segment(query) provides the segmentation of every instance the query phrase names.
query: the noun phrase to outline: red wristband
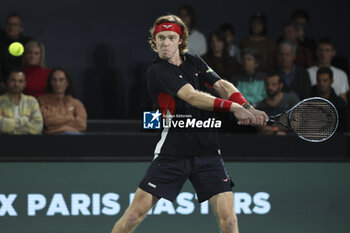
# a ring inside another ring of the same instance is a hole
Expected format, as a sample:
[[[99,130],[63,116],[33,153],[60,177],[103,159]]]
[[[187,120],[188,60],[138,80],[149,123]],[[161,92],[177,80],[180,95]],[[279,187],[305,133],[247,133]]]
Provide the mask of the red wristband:
[[[225,100],[218,98],[217,97],[214,101],[214,111],[224,112],[228,112],[230,111],[230,107],[232,104],[232,102],[230,101]]]
[[[230,102],[231,101],[237,103],[241,105],[245,104],[243,103],[248,103],[248,101],[244,98],[242,94],[238,92],[234,93],[229,97]]]

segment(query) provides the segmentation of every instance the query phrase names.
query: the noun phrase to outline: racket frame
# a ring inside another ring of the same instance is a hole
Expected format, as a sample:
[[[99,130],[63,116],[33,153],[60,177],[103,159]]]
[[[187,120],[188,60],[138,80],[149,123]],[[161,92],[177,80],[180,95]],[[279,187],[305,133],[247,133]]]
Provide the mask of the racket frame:
[[[276,123],[285,127],[292,131],[300,138],[306,141],[311,142],[322,142],[327,140],[334,135],[338,127],[339,121],[339,116],[337,111],[336,108],[333,103],[326,99],[321,97],[310,97],[312,98],[307,98],[301,101],[294,106],[288,110],[279,114],[269,117],[269,118],[268,122],[272,123]],[[289,125],[290,125],[291,116],[293,112],[294,109],[305,102],[311,101],[312,100],[319,100],[324,101],[331,105],[334,108],[336,116],[336,124],[335,128],[331,134],[327,137],[319,140],[316,140],[308,139],[302,136],[295,132],[292,127],[288,126]],[[286,125],[277,120],[271,119],[272,118],[278,118],[287,113],[288,125]]]

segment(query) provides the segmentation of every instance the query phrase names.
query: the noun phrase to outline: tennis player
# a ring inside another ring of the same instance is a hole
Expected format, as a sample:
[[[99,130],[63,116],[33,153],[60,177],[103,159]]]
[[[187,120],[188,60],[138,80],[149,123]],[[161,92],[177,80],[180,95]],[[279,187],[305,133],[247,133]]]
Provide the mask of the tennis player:
[[[186,180],[189,179],[196,191],[199,202],[209,201],[216,215],[222,233],[238,233],[237,219],[234,212],[232,187],[233,183],[226,170],[220,151],[217,132],[213,130],[204,131],[197,129],[192,129],[181,131],[174,128],[164,128],[161,134],[161,138],[155,149],[155,156],[137,190],[132,203],[112,229],[112,233],[130,233],[134,230],[161,197],[173,202]],[[155,106],[162,111],[163,117],[176,114],[188,115],[196,119],[214,119],[214,111],[232,112],[241,125],[265,125],[268,119],[266,114],[253,108],[232,84],[222,79],[198,56],[187,52],[187,45],[188,31],[181,19],[173,15],[167,15],[158,18],[150,30],[151,35],[150,42],[152,49],[158,53],[158,57],[147,71],[148,90]],[[221,98],[215,97],[203,91],[210,86]]]

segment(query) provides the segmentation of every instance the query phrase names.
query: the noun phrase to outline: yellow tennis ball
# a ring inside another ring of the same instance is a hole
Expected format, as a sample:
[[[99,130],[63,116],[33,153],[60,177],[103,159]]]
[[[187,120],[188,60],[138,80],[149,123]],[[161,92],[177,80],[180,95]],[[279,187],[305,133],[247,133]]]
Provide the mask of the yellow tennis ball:
[[[15,42],[11,43],[8,49],[9,49],[9,53],[14,56],[21,56],[23,54],[24,50],[24,48],[22,44],[18,42]]]

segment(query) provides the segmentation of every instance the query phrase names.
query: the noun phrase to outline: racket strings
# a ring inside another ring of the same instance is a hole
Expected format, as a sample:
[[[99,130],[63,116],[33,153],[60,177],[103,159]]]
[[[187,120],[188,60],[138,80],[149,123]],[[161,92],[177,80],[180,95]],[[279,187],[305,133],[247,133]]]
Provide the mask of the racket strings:
[[[336,129],[337,125],[337,114],[336,110],[332,105],[325,101],[317,99],[316,99],[302,103],[295,108],[294,108],[289,117],[290,123],[291,128],[300,136],[305,138],[309,140],[316,140],[314,141],[322,140],[329,137],[333,134]]]

